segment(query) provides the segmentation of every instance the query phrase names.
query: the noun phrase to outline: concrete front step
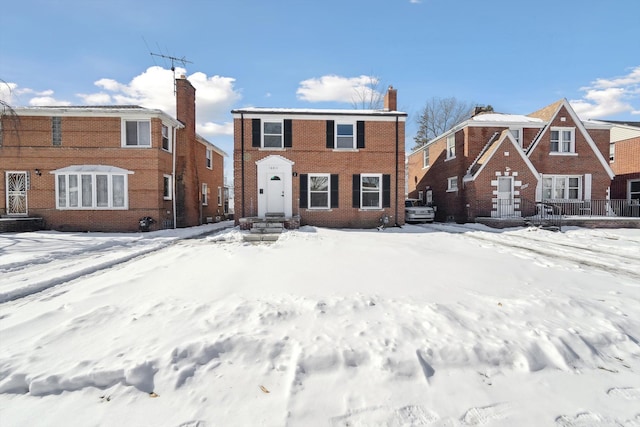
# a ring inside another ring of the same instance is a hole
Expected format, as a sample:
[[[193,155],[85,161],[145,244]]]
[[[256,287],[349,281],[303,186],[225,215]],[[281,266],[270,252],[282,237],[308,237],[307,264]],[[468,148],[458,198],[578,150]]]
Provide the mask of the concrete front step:
[[[277,228],[277,227],[281,228],[285,227],[283,222],[254,222],[253,224],[253,228]]]
[[[254,226],[250,231],[250,233],[255,234],[279,234],[283,231],[283,227],[267,227],[263,228],[257,227]]]
[[[249,242],[274,242],[278,240],[280,236],[280,234],[261,234],[258,233],[254,234],[245,234],[244,237],[244,241]]]

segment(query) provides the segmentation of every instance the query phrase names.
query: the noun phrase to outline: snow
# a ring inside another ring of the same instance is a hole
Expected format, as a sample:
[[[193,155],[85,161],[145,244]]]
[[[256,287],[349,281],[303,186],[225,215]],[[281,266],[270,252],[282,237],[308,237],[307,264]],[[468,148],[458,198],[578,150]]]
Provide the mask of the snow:
[[[524,115],[504,114],[500,113],[484,113],[475,116],[470,119],[471,121],[492,122],[502,122],[525,123],[543,123],[543,119],[535,118]]]
[[[561,233],[532,228],[497,230],[478,225],[411,225],[383,230],[339,230],[309,227],[286,232],[273,244],[245,244],[243,232],[226,222],[187,229],[125,234],[40,232],[0,234],[0,425],[4,426],[424,426],[640,426],[640,230],[564,228]]]

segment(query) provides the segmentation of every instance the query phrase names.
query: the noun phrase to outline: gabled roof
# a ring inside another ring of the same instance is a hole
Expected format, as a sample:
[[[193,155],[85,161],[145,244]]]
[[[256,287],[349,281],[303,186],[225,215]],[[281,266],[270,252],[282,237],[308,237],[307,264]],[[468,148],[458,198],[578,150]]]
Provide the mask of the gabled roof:
[[[540,175],[530,160],[516,141],[509,130],[505,130],[500,133],[499,137],[492,141],[484,152],[473,164],[470,169],[470,174],[465,177],[465,181],[475,180],[479,175],[495,154],[505,144],[509,146],[509,151],[512,152],[512,148],[521,158],[536,178],[539,179]]]
[[[545,134],[550,131],[550,124],[560,111],[563,106],[566,109],[575,124],[578,131],[582,133],[589,146],[600,163],[611,179],[615,176],[608,162],[604,157],[587,131],[583,123],[579,118],[569,103],[565,98],[531,114],[547,117],[546,122],[548,123],[545,127],[537,136],[527,151],[527,156],[530,156],[537,147]]]
[[[527,115],[530,117],[540,119],[548,123],[557,113],[561,106],[567,100],[561,99],[543,108]]]

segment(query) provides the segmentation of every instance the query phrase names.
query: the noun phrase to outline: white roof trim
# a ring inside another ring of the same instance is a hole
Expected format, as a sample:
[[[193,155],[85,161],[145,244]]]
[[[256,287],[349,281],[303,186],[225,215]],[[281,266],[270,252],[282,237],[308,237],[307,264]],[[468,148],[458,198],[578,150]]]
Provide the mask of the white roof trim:
[[[59,107],[18,107],[14,109],[17,115],[22,116],[35,116],[86,117],[116,117],[128,119],[142,119],[159,118],[164,122],[168,123],[177,128],[185,128],[181,122],[159,109],[150,109],[142,107],[136,108],[137,107],[126,108],[90,106],[84,107],[67,107],[61,106]]]
[[[262,163],[271,161],[275,161],[283,163],[287,163],[291,165],[295,164],[296,163],[282,156],[278,155],[270,155],[268,156],[256,161],[256,165],[258,165]]]
[[[99,173],[122,174],[134,174],[134,172],[121,168],[113,166],[101,165],[72,165],[70,166],[51,171],[50,174],[63,173],[80,173],[84,172],[93,173]]]

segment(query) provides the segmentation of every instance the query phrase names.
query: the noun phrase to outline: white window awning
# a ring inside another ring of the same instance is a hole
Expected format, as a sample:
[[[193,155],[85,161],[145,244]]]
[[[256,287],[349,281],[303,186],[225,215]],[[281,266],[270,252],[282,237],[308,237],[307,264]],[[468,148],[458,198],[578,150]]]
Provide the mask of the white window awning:
[[[71,173],[94,173],[117,174],[134,174],[134,172],[121,168],[113,166],[103,165],[72,165],[70,166],[51,171],[50,174]]]

